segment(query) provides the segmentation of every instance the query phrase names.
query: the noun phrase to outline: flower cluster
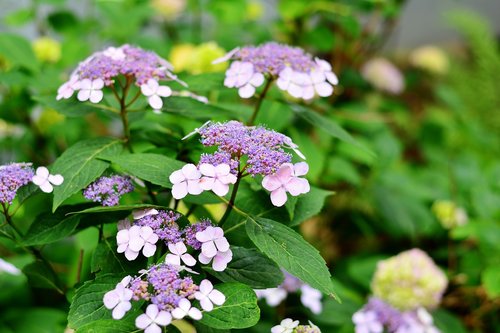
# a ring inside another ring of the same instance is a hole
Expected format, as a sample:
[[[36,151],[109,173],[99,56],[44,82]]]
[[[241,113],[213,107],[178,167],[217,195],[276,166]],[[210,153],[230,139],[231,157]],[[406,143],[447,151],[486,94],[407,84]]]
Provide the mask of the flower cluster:
[[[31,163],[14,163],[11,164],[0,166],[0,202],[6,204],[11,204],[15,197],[18,189],[23,186],[29,183],[34,175],[34,172],[31,166]]]
[[[131,308],[131,301],[138,301],[143,300],[150,303],[147,307],[145,313],[138,316],[135,321],[136,327],[148,333],[160,332],[162,326],[168,326],[173,319],[181,319],[188,317],[199,321],[202,317],[201,311],[191,303],[198,299],[201,308],[207,312],[214,310],[214,305],[219,306],[225,303],[225,295],[216,289],[209,280],[202,280],[199,285],[195,284],[191,277],[186,275],[182,267],[164,263],[153,266],[134,277],[128,276],[118,283],[115,288],[104,295],[103,302],[106,308],[112,310],[112,317],[116,320],[122,319]]]
[[[390,258],[379,262],[371,284],[371,288],[374,295],[384,301],[398,309],[405,310],[413,310],[420,307],[429,308],[435,308],[440,302],[443,294],[447,286],[447,280],[446,276],[426,253],[418,249],[413,249],[401,253],[396,256]]]
[[[371,298],[365,306],[353,315],[352,319],[355,325],[355,333],[381,333],[385,330],[390,333],[439,333],[440,331],[434,326],[432,316],[422,307],[413,310],[405,311],[401,311],[395,308],[383,301],[377,298]]]
[[[459,226],[465,225],[468,221],[468,217],[466,211],[455,203],[451,201],[441,200],[435,202],[432,207],[432,211],[437,218],[441,225],[446,229],[452,229]]]
[[[255,290],[256,294],[259,299],[264,298],[269,306],[273,307],[278,306],[281,302],[287,298],[288,293],[294,293],[300,290],[301,294],[301,300],[302,304],[315,314],[318,314],[322,312],[322,302],[321,304],[322,295],[320,291],[304,283],[294,276],[285,271],[283,271],[285,278],[282,284],[275,288],[271,288],[260,290]]]
[[[255,89],[263,84],[266,78],[270,80],[277,80],[278,88],[289,93],[293,97],[307,100],[311,99],[316,95],[323,97],[330,96],[333,92],[333,85],[338,84],[338,80],[329,63],[323,60],[313,57],[302,49],[272,42],[256,46],[247,46],[235,49],[216,61],[220,62],[230,60],[234,60],[226,73],[224,85],[231,88],[233,87],[238,89],[240,97],[248,98],[254,95]]]
[[[315,325],[310,322],[309,321],[309,325],[299,325],[299,321],[288,318],[282,320],[280,324],[275,326],[271,328],[271,333],[321,333],[320,329]]]
[[[134,187],[132,183],[131,178],[127,176],[114,175],[109,177],[104,176],[93,182],[82,191],[85,198],[100,203],[104,206],[114,206],[118,205],[121,196],[134,190]]]
[[[209,220],[203,220],[196,224],[192,224],[181,230],[176,222],[181,215],[170,211],[154,211],[142,212],[132,225],[128,224],[122,225],[116,237],[118,246],[117,253],[124,253],[127,260],[135,260],[141,252],[146,257],[152,257],[156,251],[158,241],[163,241],[169,250],[165,262],[172,265],[179,266],[183,265],[190,266],[196,265],[197,261],[188,251],[187,245],[196,251],[200,251],[198,261],[202,264],[207,265],[211,263],[214,271],[222,271],[226,269],[227,265],[232,259],[232,251],[221,227],[214,227]]]
[[[95,53],[83,61],[79,65],[72,74],[69,81],[63,84],[58,91],[57,99],[68,99],[77,91],[77,99],[84,102],[88,100],[92,103],[99,103],[103,98],[103,93],[102,89],[106,86],[113,86],[120,75],[125,76],[127,84],[132,82],[141,89],[142,94],[147,98],[151,107],[156,110],[160,109],[163,105],[162,97],[167,97],[172,94],[172,90],[167,86],[160,86],[159,80],[177,80],[176,76],[171,71],[174,69],[170,63],[153,52],[129,45],[124,45],[118,48],[110,47],[100,52]]]
[[[300,177],[308,173],[308,164],[303,162],[291,164],[292,155],[283,149],[291,149],[300,157],[306,159],[288,136],[260,126],[247,126],[237,121],[230,121],[223,123],[212,123],[208,122],[185,137],[189,137],[194,133],[199,133],[201,137],[201,143],[205,146],[217,146],[217,150],[211,154],[202,154],[198,167],[193,164],[188,164],[170,175],[170,181],[173,185],[172,192],[174,198],[180,199],[189,194],[196,195],[209,190],[220,196],[226,195],[229,190],[229,184],[235,184],[239,178],[249,175],[253,177],[260,175],[264,177],[262,185],[265,189],[271,191],[271,201],[276,206],[282,206],[287,200],[287,192],[294,196],[309,192],[310,188],[308,181]]]

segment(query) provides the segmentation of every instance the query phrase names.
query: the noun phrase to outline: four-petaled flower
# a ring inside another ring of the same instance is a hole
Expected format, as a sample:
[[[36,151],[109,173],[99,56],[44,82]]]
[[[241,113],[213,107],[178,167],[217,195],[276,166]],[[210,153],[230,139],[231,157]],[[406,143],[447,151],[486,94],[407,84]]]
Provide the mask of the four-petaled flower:
[[[280,324],[275,326],[271,328],[271,333],[292,333],[295,327],[296,327],[300,324],[298,320],[294,321],[289,318],[287,318],[282,320]]]
[[[115,289],[108,292],[104,295],[103,302],[107,309],[113,309],[112,313],[112,317],[117,320],[123,318],[126,312],[131,309],[131,301],[133,294],[132,290],[125,287],[123,283],[118,283],[115,288]]]
[[[264,177],[262,185],[266,190],[271,191],[271,201],[275,206],[280,207],[284,205],[287,200],[286,192],[289,192],[293,196],[297,196],[306,193],[310,191],[310,187],[307,179],[298,177],[307,174],[308,170],[308,165],[304,162],[299,162],[294,165],[290,163],[284,163],[275,174]]]
[[[265,78],[263,74],[258,72],[254,72],[254,67],[252,63],[246,62],[234,61],[229,68],[226,73],[226,77],[224,83],[225,86],[230,88],[234,87],[239,88],[239,96],[243,98],[248,98],[254,95],[256,86],[257,87],[263,84]]]
[[[185,197],[188,193],[193,195],[197,195],[203,192],[203,190],[200,186],[199,182],[201,174],[194,164],[186,164],[182,169],[174,171],[169,178],[170,182],[173,184],[172,191],[172,196],[176,199],[181,199]]]
[[[179,266],[181,265],[181,260],[188,266],[194,266],[196,263],[196,261],[191,254],[186,253],[188,249],[182,241],[175,244],[169,243],[168,248],[171,253],[166,255],[165,262],[172,265]]]
[[[87,79],[83,79],[80,83],[80,89],[77,95],[78,100],[82,101],[86,101],[88,100],[92,103],[99,103],[103,98],[103,93],[101,89],[104,87],[104,81],[99,78],[94,80]]]
[[[118,232],[116,237],[118,246],[117,251],[119,253],[125,253],[125,257],[130,261],[136,259],[141,249],[144,256],[149,257],[153,256],[156,250],[156,246],[155,244],[159,238],[153,231],[151,227],[147,226],[140,227],[135,225],[128,229],[123,229]]]
[[[200,301],[201,308],[206,311],[213,311],[213,304],[221,306],[224,303],[226,299],[224,294],[219,291],[215,289],[210,281],[206,279],[200,282],[199,289],[194,295],[195,298]]]
[[[201,253],[198,258],[201,264],[208,264],[213,260],[212,264],[212,268],[216,271],[224,271],[226,268],[228,263],[232,260],[232,256],[233,256],[232,252],[229,248],[226,252],[217,251],[217,254],[213,257],[208,257]]]
[[[230,172],[230,166],[227,164],[221,164],[214,166],[211,164],[204,163],[199,166],[199,170],[203,176],[201,177],[200,182],[200,186],[202,189],[207,191],[212,190],[215,194],[219,196],[223,196],[227,194],[229,190],[229,184],[235,184],[237,180],[236,176]]]
[[[149,79],[146,83],[141,85],[141,91],[144,96],[148,97],[148,101],[150,105],[154,110],[158,110],[162,108],[163,104],[161,97],[167,97],[171,95],[172,91],[170,87],[166,86],[160,86],[158,82],[153,79]]]
[[[159,311],[157,304],[150,304],[146,309],[145,313],[140,315],[136,318],[135,323],[136,327],[140,329],[144,329],[146,333],[161,333],[162,331],[161,326],[166,326],[170,324],[172,320],[171,314],[165,311]]]
[[[225,252],[229,250],[229,244],[227,240],[224,236],[224,233],[221,227],[215,227],[209,226],[203,231],[196,233],[196,239],[202,243],[201,250],[202,254],[206,257],[211,258],[217,255],[217,252]]]
[[[191,304],[189,300],[185,298],[184,298],[179,301],[178,307],[174,309],[171,313],[173,318],[178,319],[182,319],[186,316],[188,316],[195,320],[199,320],[202,318],[202,314],[200,310],[196,308],[191,306]]]
[[[53,175],[50,174],[47,168],[43,166],[36,169],[36,174],[32,177],[32,181],[35,185],[39,186],[42,191],[46,193],[51,193],[53,190],[53,185],[57,186],[62,184],[64,180],[63,176],[59,174]]]

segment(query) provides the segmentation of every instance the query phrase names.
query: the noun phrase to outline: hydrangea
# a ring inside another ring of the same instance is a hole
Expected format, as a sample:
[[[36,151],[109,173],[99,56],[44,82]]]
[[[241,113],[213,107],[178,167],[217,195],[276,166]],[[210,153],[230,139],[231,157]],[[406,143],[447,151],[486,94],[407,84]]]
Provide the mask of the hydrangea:
[[[172,72],[173,68],[170,63],[153,52],[144,50],[127,44],[119,47],[109,47],[102,51],[93,54],[82,62],[78,66],[71,75],[69,80],[60,87],[58,91],[57,99],[69,99],[76,91],[78,100],[99,103],[103,98],[103,88],[113,86],[120,76],[125,76],[125,87],[132,83],[139,87],[142,94],[147,98],[150,105],[153,109],[160,109],[163,104],[162,97],[169,97],[173,91],[167,86],[160,85],[160,81],[178,80]]]
[[[11,204],[14,199],[19,188],[29,183],[34,175],[34,172],[31,166],[31,163],[14,163],[12,164],[4,165],[0,166],[0,202],[4,204]]]
[[[447,286],[447,279],[444,273],[440,270],[429,256],[421,250],[417,249],[414,249],[400,253],[396,256],[390,258],[379,262],[371,284],[372,291],[375,296],[385,301],[395,307],[402,310],[412,310],[420,307],[429,308],[433,308],[438,305]]]
[[[329,63],[323,60],[313,57],[300,48],[271,42],[256,46],[247,46],[233,50],[215,62],[234,60],[226,73],[225,86],[238,89],[240,97],[248,98],[254,95],[255,89],[263,84],[266,78],[277,81],[278,88],[287,92],[294,97],[308,100],[317,95],[323,97],[330,96],[333,92],[333,85],[338,84],[338,80]]]
[[[85,198],[100,203],[104,206],[114,206],[118,205],[121,196],[134,190],[134,187],[132,183],[131,178],[127,176],[114,175],[109,177],[104,176],[93,182],[82,191]]]
[[[176,222],[180,217],[180,214],[173,211],[166,211],[162,210],[158,211],[154,214],[146,215],[134,221],[134,224],[138,226],[145,226],[150,227],[157,236],[166,243],[170,243],[174,244],[182,241],[182,232]]]
[[[262,181],[262,185],[266,190],[271,191],[271,201],[275,206],[280,207],[286,203],[287,199],[287,192],[293,196],[297,196],[301,194],[304,194],[310,191],[310,186],[307,179],[298,177],[307,174],[309,168],[306,162],[299,162],[294,165],[290,163],[284,163],[275,174],[265,176]]]
[[[118,247],[117,250],[118,253],[125,253],[126,258],[131,261],[137,258],[141,250],[145,257],[152,257],[156,251],[156,243],[159,239],[151,227],[147,226],[140,227],[140,226],[135,225],[127,229],[122,229],[117,233],[116,238]]]
[[[309,321],[309,325],[299,325],[299,321],[288,318],[284,318],[280,324],[275,326],[271,328],[271,333],[321,333],[320,329],[315,325],[310,322]]]
[[[364,78],[377,89],[393,94],[400,94],[404,89],[405,84],[403,74],[390,62],[383,58],[374,58],[364,64],[361,69],[361,73]]]
[[[32,178],[32,182],[40,188],[43,192],[47,193],[51,193],[53,190],[53,186],[57,186],[61,185],[64,181],[64,177],[59,174],[54,175],[50,174],[48,169],[42,166],[37,168],[35,174]]]
[[[315,314],[318,314],[322,312],[322,302],[321,304],[322,295],[320,291],[304,283],[300,280],[286,271],[282,270],[285,277],[283,283],[277,287],[259,290],[254,290],[259,299],[263,298],[266,299],[266,303],[270,306],[274,307],[278,305],[287,298],[288,293],[297,293],[300,289],[301,295],[301,303]]]
[[[199,222],[194,224],[190,225],[184,229],[183,233],[186,244],[190,246],[194,249],[196,250],[200,250],[202,245],[202,241],[201,243],[196,237],[197,232],[203,232],[206,228],[213,225],[210,220],[206,219],[204,219]]]
[[[423,308],[414,309],[414,310],[401,311],[393,307],[387,303],[377,298],[372,297],[365,306],[354,314],[352,318],[355,328],[355,333],[380,333],[384,332],[393,333],[439,333],[440,331],[434,326],[432,316]]]

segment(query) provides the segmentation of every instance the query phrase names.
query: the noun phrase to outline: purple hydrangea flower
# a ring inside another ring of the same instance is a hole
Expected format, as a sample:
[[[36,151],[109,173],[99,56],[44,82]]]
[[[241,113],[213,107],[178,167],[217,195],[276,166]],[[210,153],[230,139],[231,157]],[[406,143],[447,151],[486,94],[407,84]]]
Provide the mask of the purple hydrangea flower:
[[[134,190],[134,187],[130,177],[126,176],[113,175],[109,177],[104,176],[95,181],[82,191],[85,198],[100,203],[104,206],[114,206],[118,205],[121,196]]]
[[[18,189],[23,186],[29,183],[34,175],[34,171],[31,166],[31,163],[14,163],[12,164],[0,166],[0,202],[4,204],[11,204],[15,197]]]
[[[156,235],[158,235],[159,239],[163,240],[167,243],[175,244],[182,241],[182,233],[179,229],[179,227],[176,222],[180,218],[180,214],[176,213],[172,211],[167,211],[159,210],[158,214],[152,215],[148,215],[134,221],[134,224],[140,226],[147,226],[151,227]]]
[[[274,173],[279,169],[282,164],[290,162],[292,157],[290,153],[285,152],[283,148],[292,148],[291,139],[285,135],[265,128],[260,126],[246,126],[237,121],[231,121],[224,123],[212,123],[204,127],[199,129],[202,144],[206,146],[218,146],[218,150],[211,156],[207,154],[202,157],[204,163],[210,161],[219,164],[223,161],[231,166],[232,173],[236,171],[232,167],[238,163],[241,158],[246,154],[247,160],[246,170],[251,176],[261,175],[266,176]]]
[[[306,53],[303,49],[273,42],[269,42],[258,46],[246,46],[232,51],[217,61],[235,60],[226,72],[225,86],[238,88],[241,98],[247,98],[253,96],[256,87],[262,86],[264,75],[270,79],[277,79],[278,88],[287,92],[294,97],[308,100],[317,95],[323,97],[333,94],[333,85],[338,84],[338,80],[329,63]]]

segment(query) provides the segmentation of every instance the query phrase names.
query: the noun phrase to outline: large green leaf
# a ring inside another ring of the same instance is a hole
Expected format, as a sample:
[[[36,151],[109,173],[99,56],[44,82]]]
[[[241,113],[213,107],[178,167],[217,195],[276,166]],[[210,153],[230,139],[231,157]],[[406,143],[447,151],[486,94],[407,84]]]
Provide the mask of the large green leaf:
[[[233,258],[226,269],[222,272],[215,271],[209,267],[205,268],[212,275],[224,282],[241,282],[255,289],[261,289],[277,287],[278,285],[282,283],[284,277],[279,267],[272,261],[254,249],[248,249],[241,247],[232,247]]]
[[[139,178],[164,187],[171,188],[172,185],[169,180],[170,174],[176,170],[180,169],[185,163],[170,158],[162,155],[150,153],[140,153],[138,154],[125,154],[117,156],[113,156],[109,158],[110,161],[120,166],[125,171],[130,174]]]
[[[323,190],[312,186],[310,192],[306,194],[299,197],[298,198],[293,211],[292,218],[291,226],[295,226],[316,215],[321,211],[324,205],[325,199],[329,196],[334,194],[334,192]]]
[[[19,65],[34,71],[38,70],[38,62],[36,58],[29,42],[23,37],[12,34],[0,34],[0,56],[6,59],[14,65]]]
[[[257,304],[257,298],[255,292],[249,287],[240,283],[227,283],[215,286],[215,288],[223,293],[226,297],[225,303],[221,306],[216,307],[210,312],[203,311],[203,317],[200,321],[201,324],[218,329],[240,329],[253,326],[259,321],[260,315],[260,310]]]
[[[114,273],[124,273],[121,275],[125,276],[128,274],[134,274],[146,266],[146,258],[142,256],[132,261],[126,260],[124,255],[116,252],[117,247],[116,240],[111,238],[108,238],[99,243],[99,244],[94,251],[91,261],[91,272],[95,273],[99,271],[99,274]]]
[[[161,112],[178,114],[187,118],[205,120],[214,119],[238,116],[235,111],[224,108],[207,103],[207,104],[201,102],[189,97],[180,97],[172,96],[165,100],[165,104]]]
[[[57,214],[46,213],[37,217],[30,227],[23,240],[23,244],[27,246],[52,243],[62,239],[72,234],[75,230],[81,217],[76,215],[65,218]]]
[[[23,272],[28,278],[29,284],[34,287],[43,288],[54,289],[63,294],[56,274],[50,265],[42,260],[38,260],[30,264],[29,264],[23,268]]]
[[[248,235],[257,247],[261,251],[290,273],[311,286],[337,299],[331,280],[331,276],[324,260],[316,249],[302,238],[302,236],[283,224],[268,219],[256,217],[248,217],[246,224],[246,230]]]
[[[68,325],[70,328],[77,329],[83,326],[101,319],[111,319],[111,312],[103,306],[103,297],[106,292],[114,289],[117,283],[121,281],[122,276],[112,275],[104,275],[92,281],[88,281],[76,291],[71,304],[68,316]]]
[[[153,208],[166,210],[170,210],[170,209],[162,206],[146,204],[134,204],[132,205],[107,206],[98,206],[89,208],[82,210],[69,213],[70,214],[86,214],[103,213],[116,212],[129,211],[141,209],[146,209]]]
[[[141,332],[144,330],[137,329],[132,321],[117,320],[111,319],[104,319],[100,320],[94,321],[82,326],[75,331],[78,333],[130,333]]]
[[[52,171],[53,174],[61,174],[65,178],[63,184],[54,188],[54,198],[52,210],[54,211],[69,197],[88,185],[103,173],[110,164],[97,158],[104,158],[119,154],[123,148],[120,141],[107,138],[99,138],[82,141],[77,143],[64,152],[55,162]]]

